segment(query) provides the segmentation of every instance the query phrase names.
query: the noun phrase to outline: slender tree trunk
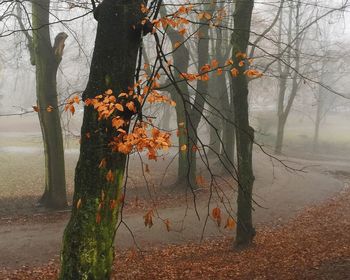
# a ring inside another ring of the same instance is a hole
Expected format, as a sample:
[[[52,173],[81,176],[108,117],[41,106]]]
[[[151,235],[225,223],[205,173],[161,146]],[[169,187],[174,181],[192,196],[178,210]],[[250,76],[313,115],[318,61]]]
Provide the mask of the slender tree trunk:
[[[162,118],[160,123],[160,127],[164,129],[164,130],[168,130],[170,129],[171,117],[172,111],[170,107],[165,104],[162,109],[163,109],[163,113]]]
[[[250,35],[250,30],[252,13],[254,5],[254,0],[237,1],[234,16],[234,30],[232,35],[233,55],[234,65],[239,71],[239,75],[232,78],[232,88],[234,96],[233,100],[234,104],[236,128],[237,151],[238,167],[238,182],[239,180],[237,205],[238,203],[237,216],[236,247],[246,246],[252,243],[255,232],[252,221],[252,195],[254,179],[252,161],[252,151],[254,136],[254,131],[249,122],[248,97],[248,83],[247,78],[244,73],[246,67],[239,67],[239,62],[235,55],[238,53],[246,53]]]
[[[189,144],[188,148],[189,164],[189,183],[192,188],[196,188],[197,186],[195,178],[196,178],[197,166],[197,137],[198,129],[205,103],[208,97],[208,81],[199,80],[197,83],[195,100],[194,100],[192,108],[187,108],[188,112],[189,112],[188,129]],[[202,18],[201,22],[202,24],[198,31],[198,72],[201,73],[201,68],[209,62],[209,27],[208,20]],[[211,14],[214,10],[215,5],[214,2],[204,1],[204,8],[207,12]]]
[[[324,88],[320,85],[319,88],[318,96],[317,101],[317,109],[316,114],[315,127],[313,141],[313,152],[316,153],[319,151],[319,135],[321,122],[324,116],[326,97],[326,93]],[[329,76],[329,74],[324,70],[327,69],[327,60],[326,60],[322,63],[321,84],[325,84],[326,79],[327,81],[327,76]]]
[[[178,150],[179,154],[178,161],[178,175],[176,184],[180,186],[187,187],[189,181],[194,182],[196,177],[189,178],[189,169],[190,161],[188,152],[181,149],[185,146],[189,148],[188,125],[188,118],[186,114],[185,103],[189,101],[189,93],[187,84],[184,82],[180,82],[180,74],[188,72],[190,57],[189,51],[184,43],[184,37],[170,26],[167,26],[166,30],[165,30],[173,46],[177,45],[178,43],[182,44],[173,52],[173,62],[175,70],[174,75],[175,82],[177,82],[176,86],[174,85],[168,89],[172,99],[176,102],[176,114],[178,130],[178,144],[179,148]],[[167,15],[166,7],[162,6],[160,10],[161,15],[163,16]]]
[[[293,19],[292,18],[294,8],[296,9],[295,28],[296,39],[295,40],[294,55],[295,61],[294,72],[292,80],[292,86],[290,94],[288,98],[286,106],[285,105],[285,98],[287,87],[287,78],[290,72],[290,67],[292,59],[292,48],[290,47],[287,53],[287,61],[284,72],[283,70],[282,72],[281,61],[279,61],[280,83],[280,88],[278,100],[278,121],[277,134],[275,146],[275,154],[281,154],[283,146],[284,132],[286,123],[294,101],[296,96],[298,92],[299,85],[298,81],[298,77],[300,69],[300,57],[301,43],[302,43],[299,32],[300,30],[300,6],[302,2],[298,1],[295,8],[291,3],[289,15],[288,40],[288,45],[291,46],[293,29],[292,24]],[[280,44],[281,46],[282,19],[283,11],[281,17],[279,35],[279,50],[281,49]]]
[[[282,152],[283,143],[284,137],[284,132],[286,121],[286,117],[285,119],[284,113],[283,115],[278,117],[277,133],[276,137],[275,152],[277,154],[281,154]]]
[[[224,158],[227,162],[227,168],[232,169],[234,162],[234,158],[235,152],[234,147],[235,149],[235,127],[231,124],[235,122],[233,117],[234,115],[234,111],[231,111],[231,115],[230,122],[225,120],[224,124],[223,133],[223,150],[221,153]]]
[[[63,141],[58,104],[56,79],[57,71],[61,59],[64,46],[64,42],[67,37],[66,33],[60,33],[60,38],[56,37],[56,41],[61,43],[58,45],[51,46],[49,25],[50,5],[50,0],[32,0],[33,22],[33,37],[32,42],[35,66],[36,66],[36,88],[38,111],[44,145],[45,159],[45,191],[39,203],[47,207],[58,209],[63,208],[67,206]]]
[[[117,132],[112,132],[110,120],[98,121],[97,113],[91,105],[85,108],[81,134],[81,144],[79,160],[77,164],[75,178],[75,188],[72,214],[64,233],[60,280],[78,280],[82,279],[97,280],[110,279],[114,257],[114,248],[113,244],[121,199],[120,197],[126,161],[126,155],[118,153],[112,153],[108,145],[113,137],[117,136]],[[99,94],[104,93],[107,89],[111,89],[118,102],[122,102],[118,96],[122,92],[128,92],[128,87],[133,87],[137,56],[141,41],[141,34],[135,26],[139,26],[142,18],[140,7],[142,0],[104,0],[97,8],[95,15],[98,21],[98,25],[94,51],[88,84],[82,99],[93,98]],[[105,159],[107,166],[99,168],[100,162]],[[121,114],[124,120],[129,121],[131,116]],[[110,171],[113,175],[109,181],[106,176]],[[127,124],[123,129],[128,130]]]
[[[313,141],[313,151],[314,153],[318,152],[319,148],[319,135],[321,119],[321,108],[320,101],[318,101],[316,117],[315,123],[315,127]]]
[[[211,148],[208,153],[208,156],[212,158],[217,158],[221,151],[221,143],[220,139],[222,139],[222,134],[224,133],[222,125],[222,120],[220,123],[220,118],[216,116],[211,116],[210,119],[212,126],[209,127],[210,144],[210,148]],[[215,105],[215,102],[211,104]],[[213,115],[216,112],[212,112]]]

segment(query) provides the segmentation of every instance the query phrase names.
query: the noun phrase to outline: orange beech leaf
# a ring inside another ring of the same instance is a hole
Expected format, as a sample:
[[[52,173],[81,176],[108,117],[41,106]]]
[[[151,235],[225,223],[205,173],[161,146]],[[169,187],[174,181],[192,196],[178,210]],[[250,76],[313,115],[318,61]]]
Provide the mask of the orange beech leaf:
[[[179,24],[188,25],[190,23],[188,19],[182,17],[178,17]]]
[[[211,14],[210,14],[206,12],[200,12],[197,16],[197,18],[201,20],[201,19],[205,19],[210,20],[212,18]]]
[[[180,35],[184,35],[186,33],[186,29],[184,28],[183,28],[178,31]]]
[[[263,74],[257,70],[251,69],[247,70],[244,73],[247,77],[252,78],[258,78],[262,76]]]
[[[114,181],[114,175],[112,171],[113,170],[109,170],[107,174],[106,175],[106,179],[109,183],[110,182]]]
[[[238,65],[240,66],[238,67],[242,67],[246,64],[245,63],[244,61],[240,61]]]
[[[116,105],[115,103],[115,108],[119,111],[123,112],[124,110],[124,108],[121,104],[117,103]]]
[[[47,112],[52,112],[54,108],[50,105],[51,106],[49,106],[46,108]]]
[[[112,95],[113,93],[114,92],[110,89],[108,89],[108,90],[104,92],[108,95]]]
[[[218,226],[220,227],[221,223],[221,212],[220,208],[217,207],[213,209],[212,212],[212,216],[215,221],[216,221]]]
[[[209,13],[204,13],[204,17],[208,20],[210,20],[212,17],[213,16]]]
[[[127,103],[126,102],[126,106],[130,111],[135,112],[136,112],[136,108],[134,103],[135,102],[131,101]]]
[[[115,209],[117,205],[117,201],[115,200],[110,200],[110,208],[111,210]]]
[[[176,42],[173,47],[175,49],[179,48],[181,45],[181,43],[180,42]]]
[[[169,219],[166,219],[164,222],[165,225],[168,232],[170,232],[170,223]]]
[[[178,8],[178,13],[180,14],[187,13],[187,8],[184,6],[180,6],[179,10]]]
[[[113,118],[112,121],[112,125],[115,129],[119,129],[121,127],[125,124],[125,121],[119,117],[115,117],[117,118]]]
[[[153,160],[157,161],[158,158],[156,153],[154,151],[150,151],[148,154],[148,158],[149,160]]]
[[[121,93],[117,96],[119,97],[117,98],[128,97],[128,94],[126,93]]]
[[[141,8],[140,8],[142,13],[147,14],[149,12],[149,8],[144,4],[141,4]]]
[[[235,68],[232,68],[234,69],[230,69],[232,70],[230,71],[232,76],[235,77],[237,77],[239,75],[239,71]]]
[[[32,105],[32,107],[35,112],[39,112],[39,107],[34,105],[33,107]]]
[[[223,71],[222,68],[218,68],[217,71],[217,75],[222,75]]]
[[[236,54],[236,58],[241,59],[246,59],[247,58],[247,54],[246,53],[238,52]]]
[[[225,63],[226,67],[228,65],[232,65],[233,64],[233,60],[232,59],[228,59]]]
[[[123,129],[119,128],[118,130],[117,128],[117,131],[123,134],[124,134],[128,133]]]
[[[73,116],[75,112],[75,108],[72,104],[69,108],[69,109],[72,114]]]
[[[205,182],[204,177],[202,175],[198,175],[196,178],[196,184],[200,186],[204,186]]]
[[[74,96],[74,98],[73,99],[76,104],[79,104],[80,103],[80,99],[79,96]]]
[[[230,217],[228,217],[226,223],[225,227],[223,228],[231,230],[235,228],[236,224],[236,222]]]
[[[206,72],[210,71],[211,67],[209,64],[205,64],[205,65],[201,67],[200,71],[202,72]]]
[[[208,74],[203,74],[205,75],[201,75],[201,80],[204,81],[208,81],[210,79]]]
[[[218,68],[219,64],[218,60],[214,59],[211,61],[211,64],[212,68]]]
[[[147,228],[147,225],[150,229],[153,225],[153,217],[154,215],[153,210],[150,210],[144,215],[143,219],[144,217],[144,223]]]
[[[82,203],[81,198],[77,201],[76,208],[79,209],[81,207]]]

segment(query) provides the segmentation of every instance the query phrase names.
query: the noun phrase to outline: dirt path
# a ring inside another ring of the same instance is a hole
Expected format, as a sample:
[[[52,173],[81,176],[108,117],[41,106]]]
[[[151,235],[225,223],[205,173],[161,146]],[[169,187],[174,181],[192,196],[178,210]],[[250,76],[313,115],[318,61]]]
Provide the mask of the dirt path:
[[[246,250],[242,251],[232,250],[232,239],[228,238],[211,239],[200,244],[187,242],[176,246],[153,247],[146,251],[141,253],[133,249],[117,251],[112,279],[135,279],[139,280],[160,279],[168,280],[173,279],[229,279],[244,280],[259,279],[292,280],[298,279],[313,280],[349,280],[350,270],[350,190],[346,189],[336,196],[316,206],[307,208],[289,222],[278,228],[260,227],[253,245]],[[57,279],[59,267],[59,260],[46,260],[41,266],[28,266],[17,269],[0,269],[0,278],[11,280],[48,280]]]
[[[300,167],[307,165],[312,167],[308,168],[308,172],[295,174],[279,166],[274,166],[262,155],[257,154],[259,164],[256,167],[255,200],[265,208],[255,207],[254,219],[256,224],[262,225],[281,223],[285,222],[306,206],[317,204],[322,201],[337,194],[344,186],[344,182],[324,173],[328,170],[335,170],[342,167],[335,164],[319,163],[301,161],[289,164]],[[33,223],[0,225],[0,267],[19,267],[24,265],[35,266],[45,264],[51,259],[58,259],[62,235],[67,219],[51,223]],[[179,244],[200,238],[208,211],[208,200],[197,201],[197,208],[200,218],[200,222],[195,213],[193,205],[189,204],[187,209],[183,206],[158,210],[159,217],[171,220],[171,231],[167,232],[164,223],[159,219],[155,219],[152,229],[144,228],[143,219],[144,212],[127,215],[122,218],[132,231],[139,246],[143,248],[156,244]],[[128,248],[135,246],[132,236],[125,226],[121,226],[117,234],[117,247]],[[213,221],[209,219],[205,229],[204,237],[223,236],[232,236],[233,232],[219,229]],[[214,198],[209,208],[219,205],[219,197]],[[234,209],[235,201],[230,201]],[[348,168],[345,164],[344,170]]]

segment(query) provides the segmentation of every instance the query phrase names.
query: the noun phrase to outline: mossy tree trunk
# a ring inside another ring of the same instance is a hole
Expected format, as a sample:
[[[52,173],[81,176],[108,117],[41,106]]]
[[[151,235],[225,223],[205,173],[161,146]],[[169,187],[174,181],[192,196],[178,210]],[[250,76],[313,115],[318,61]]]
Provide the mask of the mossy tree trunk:
[[[108,145],[117,132],[112,132],[110,121],[98,121],[97,113],[91,105],[85,108],[81,134],[81,141],[80,156],[77,164],[75,178],[75,188],[71,218],[64,232],[63,247],[61,258],[61,265],[60,280],[77,280],[81,279],[98,280],[110,279],[114,257],[114,248],[113,244],[118,216],[120,197],[126,160],[126,156],[118,153],[112,153]],[[116,98],[122,92],[128,92],[128,87],[133,87],[137,56],[141,41],[141,33],[133,26],[138,26],[142,18],[140,7],[142,0],[104,0],[97,8],[95,14],[98,24],[96,39],[88,84],[82,99],[93,98],[111,88]],[[106,175],[110,170],[113,175],[113,180],[107,180]],[[107,163],[106,167],[99,168],[100,163],[105,158]],[[131,116],[122,115],[123,119],[127,121]]]
[[[44,146],[45,158],[45,191],[39,203],[46,207],[59,209],[67,207],[66,188],[63,140],[58,103],[56,79],[57,71],[62,58],[64,42],[67,37],[66,33],[60,33],[56,38],[54,46],[52,46],[50,39],[50,27],[49,23],[50,7],[50,0],[32,0],[32,15],[33,37],[28,36],[31,56],[31,62],[36,66],[36,89],[38,112],[41,128]]]
[[[255,230],[253,226],[252,217],[252,195],[254,179],[252,160],[252,151],[254,136],[254,131],[249,122],[248,97],[249,91],[247,78],[244,73],[246,67],[239,67],[239,62],[235,55],[238,53],[246,53],[250,36],[251,18],[255,0],[237,1],[234,14],[234,30],[232,36],[233,55],[234,65],[239,71],[239,75],[232,78],[232,88],[234,96],[234,106],[236,126],[237,155],[238,165],[238,183],[239,181],[237,204],[238,204],[237,215],[237,225],[235,245],[238,247],[250,245],[255,234]]]

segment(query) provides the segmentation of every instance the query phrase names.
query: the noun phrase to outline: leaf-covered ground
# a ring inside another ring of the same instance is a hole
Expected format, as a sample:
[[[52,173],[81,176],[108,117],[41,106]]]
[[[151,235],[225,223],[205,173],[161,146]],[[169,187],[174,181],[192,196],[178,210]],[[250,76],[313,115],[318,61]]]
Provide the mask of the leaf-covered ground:
[[[337,197],[326,202],[319,206],[308,209],[287,224],[277,228],[260,228],[252,247],[243,251],[236,251],[231,248],[232,240],[210,240],[199,245],[194,243],[178,246],[170,246],[163,248],[153,249],[142,253],[130,250],[117,254],[116,258],[114,279],[248,279],[284,279],[323,279],[344,280],[349,279],[350,273],[350,191],[348,190]],[[55,279],[57,275],[58,264],[53,261],[42,267],[25,267],[15,271],[0,270],[0,279]]]

